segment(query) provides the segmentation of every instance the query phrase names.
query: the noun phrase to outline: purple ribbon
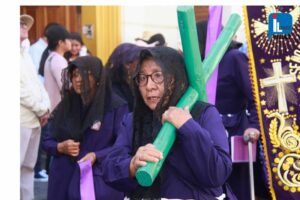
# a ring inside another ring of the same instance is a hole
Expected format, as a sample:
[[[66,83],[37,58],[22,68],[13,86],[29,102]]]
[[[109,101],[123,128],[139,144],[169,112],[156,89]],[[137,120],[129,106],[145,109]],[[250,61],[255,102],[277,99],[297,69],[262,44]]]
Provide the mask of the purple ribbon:
[[[78,163],[79,164],[80,172],[80,192],[81,200],[95,200],[94,184],[93,179],[92,165],[90,160],[88,160]]]
[[[209,53],[212,46],[218,37],[221,31],[222,21],[222,6],[209,6],[209,16],[207,28],[206,46],[205,51],[205,57]],[[208,98],[208,102],[212,104],[215,104],[216,95],[216,91],[218,74],[218,66],[217,66],[214,72],[209,80],[208,80],[206,88]]]

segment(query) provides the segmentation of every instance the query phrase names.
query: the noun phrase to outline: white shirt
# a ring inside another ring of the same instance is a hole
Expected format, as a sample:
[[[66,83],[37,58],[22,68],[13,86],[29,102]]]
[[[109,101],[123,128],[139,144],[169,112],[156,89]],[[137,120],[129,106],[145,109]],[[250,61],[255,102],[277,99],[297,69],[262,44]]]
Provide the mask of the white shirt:
[[[39,80],[33,63],[29,54],[21,47],[20,58],[20,123],[22,127],[31,128],[35,128],[40,126],[39,119],[37,118],[48,112],[50,108],[50,102],[49,97],[43,85]]]

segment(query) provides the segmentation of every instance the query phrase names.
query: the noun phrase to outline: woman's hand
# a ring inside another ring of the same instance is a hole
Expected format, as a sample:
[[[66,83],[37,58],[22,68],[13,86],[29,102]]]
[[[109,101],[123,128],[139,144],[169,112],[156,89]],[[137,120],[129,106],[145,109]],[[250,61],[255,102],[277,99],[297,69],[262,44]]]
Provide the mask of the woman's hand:
[[[244,132],[244,138],[247,137],[249,137],[250,141],[253,143],[257,141],[259,139],[260,135],[260,131],[255,128],[247,128]]]
[[[88,160],[90,160],[92,165],[95,163],[96,159],[96,154],[94,152],[90,152],[88,153],[82,158],[78,161],[78,163]]]
[[[57,148],[58,152],[68,155],[73,156],[78,156],[80,150],[79,145],[80,147],[80,142],[75,142],[74,140],[70,139],[68,140],[66,140],[62,142],[58,143]]]
[[[130,164],[130,176],[134,178],[135,174],[139,167],[144,166],[147,164],[147,161],[156,163],[157,162],[163,158],[163,156],[161,152],[157,150],[153,144],[147,144],[147,145],[139,147],[136,153],[132,158]]]
[[[192,118],[192,117],[189,111],[187,105],[184,109],[170,106],[163,114],[162,117],[162,123],[166,123],[164,122],[167,121],[174,125],[178,130],[186,121],[187,121]]]

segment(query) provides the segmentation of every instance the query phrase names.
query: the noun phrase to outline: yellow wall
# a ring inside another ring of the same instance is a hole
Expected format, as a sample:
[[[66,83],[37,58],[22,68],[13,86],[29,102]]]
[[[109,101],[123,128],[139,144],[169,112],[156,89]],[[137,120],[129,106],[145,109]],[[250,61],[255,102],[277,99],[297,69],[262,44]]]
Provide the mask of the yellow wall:
[[[98,56],[103,62],[105,64],[109,56],[114,49],[121,41],[121,8],[118,6],[82,6],[81,13],[81,22],[82,26],[87,24],[93,26],[93,38],[89,39],[82,33],[83,39],[87,47],[92,53],[94,55]]]

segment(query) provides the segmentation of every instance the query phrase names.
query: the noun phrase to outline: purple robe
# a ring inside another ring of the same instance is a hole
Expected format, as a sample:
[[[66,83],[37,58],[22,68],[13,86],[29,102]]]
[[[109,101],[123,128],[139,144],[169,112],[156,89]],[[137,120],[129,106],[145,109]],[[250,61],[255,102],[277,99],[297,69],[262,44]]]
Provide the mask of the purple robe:
[[[259,130],[258,118],[252,93],[251,85],[248,68],[248,59],[246,55],[237,49],[230,49],[224,56],[220,62],[219,66],[216,101],[216,106],[222,115],[224,125],[229,135],[229,143],[230,141],[230,137],[236,135],[242,135],[247,128],[255,128]],[[250,200],[250,191],[249,174],[248,163],[234,163],[232,173],[228,181],[233,191],[240,200]],[[256,195],[267,198],[268,196],[263,177],[263,168],[261,163],[257,161],[254,163],[255,183]],[[259,150],[261,147],[259,146],[257,152],[257,159],[260,159]],[[246,115],[246,109],[247,109],[250,115]],[[228,118],[227,114],[233,115]],[[260,145],[259,141],[258,145]]]
[[[231,114],[240,114],[239,118],[230,119],[234,121],[232,121],[224,124],[230,136],[233,135],[243,135],[244,129],[251,127],[259,129],[257,113],[256,112],[255,105],[252,93],[251,84],[249,77],[248,64],[248,60],[247,56],[243,53],[236,49],[232,49],[227,52],[224,56],[220,62],[219,67],[217,88],[216,105],[217,108],[222,115]],[[248,109],[250,116],[246,116],[245,110]]]
[[[115,141],[123,117],[128,111],[128,105],[123,105],[122,107],[116,108],[110,112],[108,112],[104,115],[99,132],[90,128],[86,131],[80,145],[80,152],[78,156],[72,160],[69,156],[62,154],[57,151],[57,145],[58,143],[48,132],[43,139],[43,147],[53,158],[52,162],[50,166],[48,188],[48,200],[57,200],[80,199],[80,173],[77,161],[90,152],[95,152],[97,159],[93,166],[93,174],[96,200],[108,199],[112,199],[116,200],[120,199],[124,199],[124,194],[107,185],[103,180],[101,174],[100,166],[103,159],[107,155]]]
[[[219,196],[223,193],[222,186],[230,174],[232,164],[229,155],[229,150],[225,130],[218,112],[215,107],[210,106],[200,115],[199,119],[190,119],[177,130],[177,138],[162,168],[163,174],[160,183],[160,196],[166,198],[193,199],[200,199],[204,200]],[[132,140],[133,134],[132,121],[133,123],[132,114],[128,114],[123,120],[114,149],[105,159],[102,166],[103,170],[103,177],[105,181],[111,184],[115,187],[129,195],[138,185],[136,179],[129,177],[129,166],[132,155]]]

